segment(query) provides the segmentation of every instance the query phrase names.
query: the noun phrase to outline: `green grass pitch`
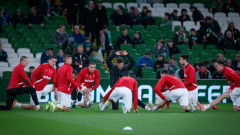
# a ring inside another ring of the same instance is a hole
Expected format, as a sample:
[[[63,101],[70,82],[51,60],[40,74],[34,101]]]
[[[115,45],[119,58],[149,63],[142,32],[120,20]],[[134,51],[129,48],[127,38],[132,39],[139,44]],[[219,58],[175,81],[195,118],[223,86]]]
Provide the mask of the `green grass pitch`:
[[[185,113],[181,112],[181,108],[176,104],[170,104],[170,110],[163,109],[156,112],[147,111],[140,108],[138,108],[139,112],[138,115],[132,112],[128,114],[123,114],[121,110],[115,111],[111,110],[111,106],[104,112],[100,112],[97,102],[91,109],[83,109],[79,107],[75,108],[71,108],[71,112],[63,112],[59,110],[53,113],[44,111],[24,110],[20,108],[15,108],[11,111],[0,111],[0,135],[42,135],[46,134],[53,135],[79,135],[92,134],[97,135],[101,134],[112,135],[125,134],[150,135],[154,134],[159,135],[177,135],[181,134],[202,135],[228,135],[232,134],[236,135],[240,135],[240,112],[233,112],[232,108],[232,104],[218,104],[219,110],[208,110],[207,112],[189,113]],[[129,126],[134,129],[131,131],[126,131],[122,130],[125,126]],[[44,103],[40,105],[44,108]]]

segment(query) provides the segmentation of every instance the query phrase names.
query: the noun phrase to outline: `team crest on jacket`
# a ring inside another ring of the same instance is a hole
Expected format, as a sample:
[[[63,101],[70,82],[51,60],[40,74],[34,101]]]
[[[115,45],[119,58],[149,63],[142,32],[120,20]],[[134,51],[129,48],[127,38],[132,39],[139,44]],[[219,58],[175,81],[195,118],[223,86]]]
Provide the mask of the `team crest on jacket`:
[[[85,57],[83,57],[83,60],[85,60]]]

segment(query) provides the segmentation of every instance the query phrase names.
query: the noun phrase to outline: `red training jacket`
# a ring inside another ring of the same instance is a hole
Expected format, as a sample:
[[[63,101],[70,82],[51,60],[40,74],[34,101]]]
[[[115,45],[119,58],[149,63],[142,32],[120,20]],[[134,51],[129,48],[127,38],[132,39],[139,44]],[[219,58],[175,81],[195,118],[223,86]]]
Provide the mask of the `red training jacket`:
[[[95,69],[95,70],[92,74],[90,73],[88,68],[85,68],[81,70],[76,80],[78,81],[75,81],[79,84],[85,83],[83,84],[88,88],[92,88],[92,90],[94,90],[98,88],[100,83],[100,74],[99,70]],[[80,84],[80,89],[82,89],[81,85]],[[95,85],[93,87],[93,85],[95,81]]]
[[[197,86],[196,72],[193,66],[188,63],[184,69],[184,84],[188,91],[191,91],[196,89],[198,85]]]
[[[232,90],[236,87],[240,87],[240,77],[237,72],[232,69],[228,67],[224,67],[222,71],[222,72],[224,75],[230,86],[230,88],[228,89]]]

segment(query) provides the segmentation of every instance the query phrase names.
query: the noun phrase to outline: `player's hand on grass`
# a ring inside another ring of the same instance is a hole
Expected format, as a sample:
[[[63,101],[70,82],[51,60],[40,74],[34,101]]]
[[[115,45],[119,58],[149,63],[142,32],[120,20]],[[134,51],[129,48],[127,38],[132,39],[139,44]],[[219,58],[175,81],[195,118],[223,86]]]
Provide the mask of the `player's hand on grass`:
[[[138,110],[136,109],[134,109],[134,113],[138,113]]]

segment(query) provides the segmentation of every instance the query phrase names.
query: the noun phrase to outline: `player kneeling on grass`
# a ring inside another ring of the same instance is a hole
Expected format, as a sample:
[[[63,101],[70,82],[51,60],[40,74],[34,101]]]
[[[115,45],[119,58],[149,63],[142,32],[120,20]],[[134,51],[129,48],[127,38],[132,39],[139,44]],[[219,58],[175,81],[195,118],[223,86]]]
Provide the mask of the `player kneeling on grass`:
[[[115,84],[111,89],[103,98],[100,102],[99,107],[100,105],[100,110],[103,112],[105,109],[109,107],[109,106],[113,101],[116,102],[121,98],[122,98],[122,105],[123,113],[129,113],[131,109],[132,103],[132,92],[134,92],[134,106],[133,108],[135,113],[139,112],[138,111],[137,109],[138,95],[138,85],[136,80],[130,77],[121,77]],[[103,102],[106,100],[107,100],[105,103]]]
[[[220,103],[223,99],[230,98],[232,99],[233,103],[233,110],[236,111],[240,111],[240,77],[237,72],[233,70],[230,68],[224,66],[224,62],[222,61],[217,61],[215,65],[216,70],[219,72],[223,73],[230,86],[230,88],[221,95],[216,98],[215,100],[210,103],[206,105],[201,105],[199,102],[198,104],[201,109],[201,111],[205,111],[213,106],[214,106]]]
[[[155,106],[151,103],[149,103],[149,107],[154,111],[158,110],[158,109],[163,107],[166,103],[174,100],[179,99],[179,103],[182,108],[183,112],[187,112],[191,111],[191,108],[187,105],[189,105],[188,96],[188,92],[186,88],[182,82],[181,80],[174,76],[169,75],[168,71],[167,70],[163,70],[162,72],[161,70],[161,78],[157,84],[154,88],[154,90],[158,96],[159,96],[163,99],[162,100],[157,106]],[[161,91],[162,87],[166,87],[169,91],[169,93],[165,96],[163,95]],[[193,106],[192,109],[195,109],[194,111],[197,111]]]
[[[98,88],[100,83],[100,74],[99,70],[96,69],[96,63],[92,62],[90,62],[88,68],[86,68],[82,69],[77,78],[76,81],[79,84],[83,84],[80,87],[81,90],[79,91],[82,93],[84,102],[77,102],[75,101],[72,106],[74,108],[76,107],[74,106],[79,106],[83,108],[87,108],[92,107],[93,103],[92,100],[90,103],[90,101],[92,97],[92,91]],[[96,84],[93,86],[94,82]]]
[[[39,102],[43,94],[46,95],[53,91],[55,92],[55,97],[57,101],[57,92],[56,85],[57,87],[56,80],[56,71],[54,67],[55,66],[57,61],[57,57],[55,56],[51,56],[47,64],[42,64],[39,66],[38,66],[36,70],[35,69],[31,76],[31,81],[35,86],[37,97]],[[32,96],[30,99],[30,106],[29,104],[25,104],[17,103],[16,102],[15,107],[20,107],[26,109],[36,109],[36,108],[32,99]],[[52,85],[48,85],[47,86],[48,82],[52,79],[54,86]]]
[[[162,95],[166,96],[169,92],[169,89],[168,91],[166,87],[162,87],[161,91]],[[164,100],[159,96],[156,94],[155,99],[156,105],[157,105],[162,101]],[[167,102],[166,105],[166,106],[167,111],[170,107],[170,102]]]
[[[55,102],[51,104],[50,112],[51,110],[51,112],[55,111],[55,108],[62,109],[60,110],[66,111],[70,111],[71,103],[71,93],[73,89],[70,87],[76,87],[78,92],[79,92],[80,89],[79,88],[80,86],[74,81],[72,77],[73,69],[71,66],[72,62],[72,58],[70,55],[66,54],[65,54],[63,58],[64,62],[65,62],[63,66],[60,67],[57,71],[57,80],[56,78],[57,83],[58,95],[58,99],[59,103],[58,104]]]

